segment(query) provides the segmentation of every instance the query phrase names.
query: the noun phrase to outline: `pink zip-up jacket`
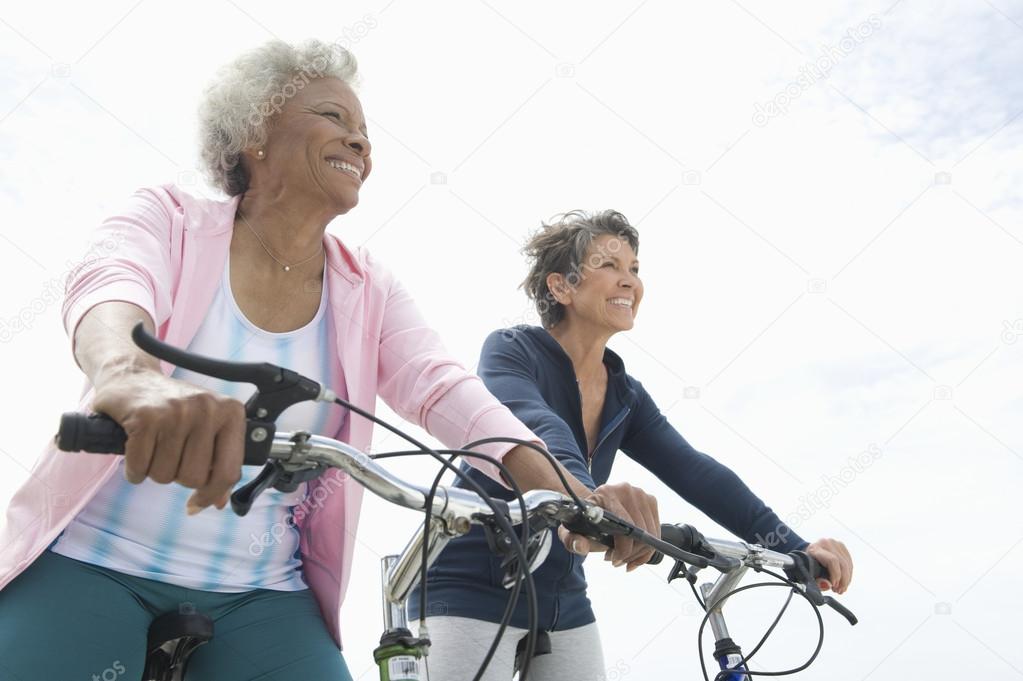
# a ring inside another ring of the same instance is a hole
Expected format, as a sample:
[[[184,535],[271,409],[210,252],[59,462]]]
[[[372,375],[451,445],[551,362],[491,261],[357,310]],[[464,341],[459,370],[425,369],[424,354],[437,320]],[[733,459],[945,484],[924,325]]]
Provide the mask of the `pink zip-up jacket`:
[[[436,333],[427,326],[410,296],[394,277],[363,249],[349,250],[336,236],[325,235],[325,278],[338,342],[337,353],[350,401],[372,413],[379,394],[398,415],[420,426],[449,447],[456,447],[478,438],[505,436],[541,442],[486,390],[480,380],[448,355]],[[63,314],[65,327],[72,339],[82,317],[96,304],[124,300],[145,309],[155,322],[158,337],[175,346],[187,347],[203,320],[212,301],[228,255],[238,198],[222,201],[195,198],[172,184],[137,190],[124,213],[105,220],[97,231],[93,252],[103,256],[83,263],[68,279]],[[0,531],[0,588],[4,587],[40,555],[117,469],[117,456],[60,452],[49,442],[29,477],[13,496]],[[318,602],[329,630],[340,648],[340,608],[350,575],[363,487],[333,469],[310,485],[310,498],[322,500],[301,517],[296,514],[305,577]],[[370,447],[373,423],[352,413],[347,419],[339,438],[364,451]],[[499,458],[513,446],[493,445],[479,450]],[[79,408],[87,412],[93,394],[87,384]],[[489,475],[499,479],[495,466],[473,462]],[[162,370],[169,375],[174,367],[163,363]]]

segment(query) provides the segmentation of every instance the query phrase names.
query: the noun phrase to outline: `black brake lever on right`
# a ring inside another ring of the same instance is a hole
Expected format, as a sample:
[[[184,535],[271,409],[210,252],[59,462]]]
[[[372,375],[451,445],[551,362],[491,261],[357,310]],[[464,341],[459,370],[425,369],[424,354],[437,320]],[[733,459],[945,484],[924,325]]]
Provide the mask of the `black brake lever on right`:
[[[626,536],[655,549],[654,555],[647,563],[658,564],[665,555],[677,560],[702,568],[708,567],[710,563],[705,557],[685,550],[650,534],[619,518],[598,506],[590,506],[585,509],[577,509],[573,506],[574,510],[561,520],[562,525],[569,531],[596,541],[609,548],[614,548],[614,536]],[[591,519],[590,513],[597,517]]]
[[[844,617],[852,625],[857,625],[858,619],[852,612],[833,597],[824,595],[816,583],[818,578],[828,579],[827,570],[814,558],[803,551],[795,551],[788,554],[793,558],[794,564],[791,568],[786,568],[785,573],[792,581],[803,585],[808,598],[817,606],[827,605]]]

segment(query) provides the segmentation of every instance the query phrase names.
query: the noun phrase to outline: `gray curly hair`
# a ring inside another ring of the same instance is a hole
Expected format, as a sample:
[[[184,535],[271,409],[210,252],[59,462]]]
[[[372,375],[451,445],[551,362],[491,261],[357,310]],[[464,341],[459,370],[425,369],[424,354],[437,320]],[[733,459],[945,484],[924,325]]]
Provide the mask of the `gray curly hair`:
[[[528,297],[534,302],[544,328],[550,329],[558,324],[565,316],[565,308],[554,296],[547,283],[548,276],[553,273],[562,274],[570,287],[575,288],[585,279],[587,269],[599,268],[599,262],[586,262],[587,252],[596,238],[605,234],[617,236],[616,247],[609,244],[608,253],[615,253],[623,241],[628,243],[637,255],[639,251],[639,237],[637,231],[622,213],[612,210],[590,213],[580,210],[574,210],[553,217],[549,223],[542,223],[541,227],[529,240],[522,250],[530,264],[529,273],[521,285]],[[599,259],[602,254],[598,253],[590,256]]]
[[[249,175],[241,161],[242,150],[265,145],[273,116],[280,112],[285,103],[314,78],[334,77],[354,87],[357,83],[357,62],[353,54],[339,45],[313,40],[294,45],[278,40],[272,40],[244,53],[219,69],[213,80],[206,88],[199,109],[200,153],[204,171],[212,184],[230,196],[242,194],[248,189]]]

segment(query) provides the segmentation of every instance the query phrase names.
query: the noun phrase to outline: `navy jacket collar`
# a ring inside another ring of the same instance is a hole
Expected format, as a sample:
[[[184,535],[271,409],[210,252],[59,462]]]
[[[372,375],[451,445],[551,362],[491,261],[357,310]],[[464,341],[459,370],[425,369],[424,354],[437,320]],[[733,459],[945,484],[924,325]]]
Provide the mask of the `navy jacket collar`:
[[[608,397],[614,397],[619,406],[631,406],[636,398],[635,392],[630,388],[623,361],[619,355],[609,348],[605,347],[603,361],[608,370]],[[519,329],[529,334],[549,352],[558,369],[575,380],[575,374],[571,359],[555,338],[544,327],[522,325]]]

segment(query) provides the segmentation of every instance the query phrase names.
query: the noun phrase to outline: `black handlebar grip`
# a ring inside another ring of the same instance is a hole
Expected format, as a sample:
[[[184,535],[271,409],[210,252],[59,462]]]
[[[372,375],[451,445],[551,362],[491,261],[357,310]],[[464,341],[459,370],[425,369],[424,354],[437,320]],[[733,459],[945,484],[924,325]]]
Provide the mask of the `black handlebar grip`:
[[[785,572],[792,581],[803,583],[803,581],[816,583],[817,580],[826,580],[831,581],[831,576],[828,575],[828,569],[815,558],[805,551],[794,551],[790,554],[795,563],[791,568],[787,568]]]
[[[852,612],[832,597],[823,595],[816,584],[816,579],[825,579],[831,581],[827,569],[813,557],[804,551],[794,551],[789,554],[795,563],[790,567],[785,569],[786,575],[794,582],[806,585],[805,596],[813,603],[818,606],[827,605],[844,617],[852,625],[858,624],[858,620]]]
[[[811,555],[803,551],[793,552],[793,557],[798,559],[796,553],[805,558],[805,570],[808,577],[813,580],[822,579],[830,581],[830,577],[827,568]]]
[[[70,452],[83,452],[123,455],[127,436],[123,428],[108,416],[101,414],[86,415],[78,412],[67,412],[62,415],[58,432],[54,439],[59,450]],[[246,449],[243,465],[264,465],[267,461],[267,453],[261,449]],[[261,443],[247,434],[247,442]],[[261,424],[249,422],[249,430]]]
[[[78,412],[69,412],[62,415],[58,432],[55,439],[58,449],[70,452],[82,451],[95,453],[116,454],[123,454],[127,436],[123,428],[108,416],[101,414],[86,415]]]
[[[695,544],[694,529],[688,525],[681,525],[662,523],[660,539],[684,551],[693,552],[697,548]],[[647,564],[658,564],[664,559],[664,554],[659,551],[656,551]]]

